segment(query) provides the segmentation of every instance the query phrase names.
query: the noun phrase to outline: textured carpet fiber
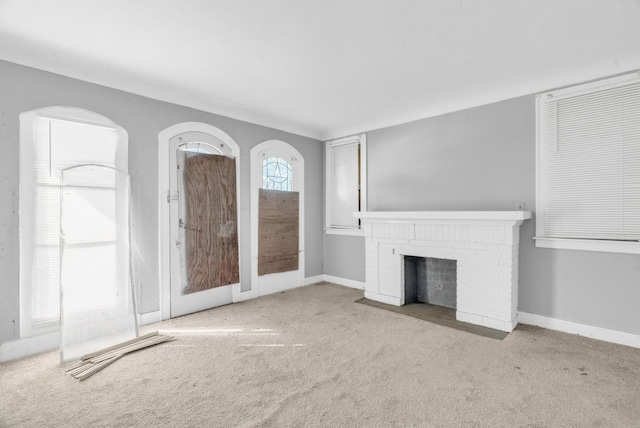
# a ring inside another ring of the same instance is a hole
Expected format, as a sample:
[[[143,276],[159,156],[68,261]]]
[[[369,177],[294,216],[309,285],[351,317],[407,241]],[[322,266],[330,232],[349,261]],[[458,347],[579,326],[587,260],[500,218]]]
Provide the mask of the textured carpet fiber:
[[[82,383],[63,373],[71,364],[58,365],[58,352],[50,352],[0,365],[0,426],[19,427],[305,427],[460,427],[541,427],[640,426],[640,350],[522,325],[503,340],[495,340],[353,302],[362,298],[362,292],[330,284],[319,284],[195,314],[145,327],[142,333],[155,330],[176,336],[178,340],[129,354]]]

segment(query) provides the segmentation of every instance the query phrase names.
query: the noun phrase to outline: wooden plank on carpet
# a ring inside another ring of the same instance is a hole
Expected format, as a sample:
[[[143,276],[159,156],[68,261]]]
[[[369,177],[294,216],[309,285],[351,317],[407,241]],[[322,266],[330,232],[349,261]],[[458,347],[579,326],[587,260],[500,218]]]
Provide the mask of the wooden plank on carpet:
[[[106,348],[99,351],[84,355],[79,362],[78,362],[65,372],[67,374],[81,381],[86,379],[101,370],[110,365],[125,355],[148,347],[169,341],[175,340],[175,337],[158,334],[158,331]]]

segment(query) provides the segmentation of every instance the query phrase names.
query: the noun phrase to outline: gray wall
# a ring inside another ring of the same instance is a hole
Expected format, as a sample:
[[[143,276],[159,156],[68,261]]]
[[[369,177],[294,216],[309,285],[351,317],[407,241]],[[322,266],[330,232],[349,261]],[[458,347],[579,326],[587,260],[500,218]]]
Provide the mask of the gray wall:
[[[368,132],[368,194],[370,211],[405,210],[514,210],[516,202],[524,201],[527,210],[535,211],[535,100],[533,95],[518,98],[396,126]],[[640,335],[640,256],[636,255],[534,248],[534,220],[529,220],[521,227],[519,305],[521,311]],[[325,241],[325,272],[357,280],[364,280],[364,273],[352,265],[354,253],[357,260],[364,259],[364,255],[356,252],[353,244],[342,246],[343,237],[334,237],[333,242]]]
[[[351,236],[333,235],[325,235],[324,246],[324,272],[325,274],[347,279],[364,282],[365,278],[365,255],[364,257],[365,246],[364,237]]]
[[[0,322],[0,344],[19,338],[19,249],[18,245],[19,115],[24,112],[49,106],[72,106],[86,109],[107,117],[123,127],[129,133],[129,170],[132,181],[133,205],[133,237],[140,254],[136,266],[140,289],[139,305],[142,313],[159,310],[158,185],[158,133],[169,126],[188,121],[203,122],[217,127],[229,134],[239,145],[241,150],[241,207],[242,253],[241,268],[242,290],[250,290],[250,229],[249,154],[252,147],[263,141],[271,139],[283,140],[296,148],[305,159],[305,275],[310,277],[322,274],[323,244],[322,227],[323,199],[323,143],[316,140],[168,103],[163,102],[25,67],[0,61]]]

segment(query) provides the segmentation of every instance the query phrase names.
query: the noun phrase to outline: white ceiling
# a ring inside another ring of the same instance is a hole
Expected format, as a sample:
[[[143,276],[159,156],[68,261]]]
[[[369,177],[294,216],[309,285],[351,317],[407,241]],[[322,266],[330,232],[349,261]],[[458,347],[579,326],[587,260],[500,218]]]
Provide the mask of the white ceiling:
[[[342,136],[636,69],[640,69],[640,0],[212,0],[0,0],[0,59],[164,100],[321,139]]]

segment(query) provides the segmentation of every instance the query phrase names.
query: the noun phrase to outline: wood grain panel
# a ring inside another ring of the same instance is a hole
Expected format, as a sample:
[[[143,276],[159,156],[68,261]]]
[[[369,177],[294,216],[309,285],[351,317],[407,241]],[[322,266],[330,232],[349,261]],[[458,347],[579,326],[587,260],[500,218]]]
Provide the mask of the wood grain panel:
[[[185,290],[185,294],[196,292],[239,282],[236,181],[236,164],[234,159],[218,155],[199,154],[187,156],[184,166],[184,178],[186,215],[185,228],[186,242],[187,280],[188,284]]]
[[[258,275],[263,275],[298,270],[299,230],[299,192],[259,189],[259,216],[258,233],[259,237],[258,248]]]

